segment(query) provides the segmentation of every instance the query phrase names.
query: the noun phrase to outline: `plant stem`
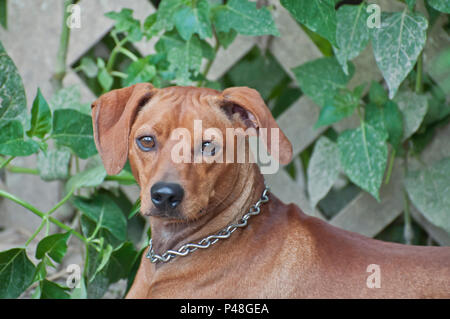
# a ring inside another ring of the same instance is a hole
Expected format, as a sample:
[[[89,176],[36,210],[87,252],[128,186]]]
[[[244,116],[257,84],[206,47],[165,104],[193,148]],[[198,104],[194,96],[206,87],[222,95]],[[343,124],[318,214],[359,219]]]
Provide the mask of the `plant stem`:
[[[66,64],[67,54],[70,36],[70,29],[67,24],[67,20],[70,15],[68,8],[74,2],[71,0],[65,0],[63,7],[63,18],[60,39],[56,62],[55,72],[52,78],[52,83],[54,91],[57,91],[62,88],[62,83],[64,78],[66,74]]]
[[[76,173],[77,175],[80,171],[80,166],[79,159],[76,155],[75,157],[75,165]]]
[[[82,235],[68,226],[64,224],[58,220],[52,217],[48,217],[48,220],[61,228],[67,231],[72,231],[72,234],[79,238],[81,240],[85,243],[87,243],[88,242],[86,238]]]
[[[200,87],[202,87],[203,86],[209,72],[215,59],[212,59],[208,61],[203,72],[203,79],[200,80],[197,86]],[[215,55],[216,56],[220,48],[220,43],[217,36],[216,32],[213,28],[213,32],[215,40],[216,41],[214,49]]]
[[[73,194],[74,193],[74,189],[71,190],[71,191],[67,193],[65,197],[52,208],[45,214],[48,216],[49,216],[54,212],[66,202],[68,201]]]
[[[392,149],[390,158],[389,163],[388,169],[385,181],[385,184],[389,184],[390,178],[392,173],[393,165],[395,160],[396,150],[394,149]]]
[[[107,177],[106,175],[105,181],[116,181],[120,183],[120,182],[129,183],[136,183],[136,181],[134,178],[134,177],[123,176],[113,175],[108,175]]]
[[[403,189],[404,197],[404,235],[405,243],[409,245],[411,245],[414,236],[411,223],[410,210],[410,206],[409,199],[407,193],[405,189]]]
[[[8,165],[7,170],[12,173],[25,174],[35,175],[39,175],[39,171],[36,169],[17,166],[9,166]],[[107,181],[114,181],[126,183],[135,184],[136,182],[137,181],[133,177],[129,176],[109,175],[104,179]]]
[[[48,236],[49,234],[50,228],[50,224],[48,219],[47,218],[45,222],[46,226],[46,229],[45,236]]]
[[[41,223],[37,229],[27,241],[25,244],[26,248],[29,245],[40,232],[46,223],[47,219],[45,219],[47,218],[43,219]]]
[[[123,47],[121,46],[127,42],[127,37],[124,38],[120,41],[118,41],[117,37],[114,36],[113,38],[116,43],[116,45],[113,49],[111,53],[110,57],[107,63],[106,68],[107,72],[109,73],[111,72],[115,62],[117,55],[120,51],[120,47],[121,48]]]
[[[1,169],[7,166],[15,157],[16,156],[12,156],[6,160],[1,164],[0,165],[0,169]]]
[[[359,104],[356,108],[358,117],[359,117],[360,123],[362,127],[364,123],[364,120],[361,113],[360,105]]]
[[[36,169],[23,167],[15,166],[8,166],[7,169],[9,172],[14,173],[18,173],[35,175],[39,175],[39,171]]]
[[[102,225],[103,214],[101,215],[100,216],[100,217],[95,229],[91,236],[88,239],[87,237],[88,242],[91,242],[96,236]]]
[[[121,78],[127,78],[128,76],[128,74],[122,72],[116,71],[111,71],[110,75],[111,74],[113,76]]]
[[[421,52],[418,58],[417,63],[415,87],[415,92],[418,94],[422,92],[422,79],[423,65],[422,67],[423,61],[422,52]]]
[[[2,190],[0,190],[0,196],[7,198],[27,209],[36,215],[43,219],[47,219],[54,224],[63,229],[67,231],[72,231],[73,234],[81,240],[86,243],[88,242],[86,238],[82,235],[63,223],[56,219],[50,216],[48,216],[32,205],[13,195],[9,193]]]
[[[138,57],[133,53],[127,49],[123,47],[119,47],[118,52],[119,52],[125,55],[131,59],[131,60],[136,61],[138,60]]]
[[[403,185],[404,207],[404,237],[406,244],[412,244],[412,242],[414,235],[411,223],[410,210],[410,204],[407,192],[404,186]],[[404,173],[405,177],[407,176],[408,172],[408,149],[405,150],[404,161]]]
[[[13,195],[9,193],[2,190],[0,190],[0,196],[7,198],[11,200],[29,210],[32,212],[36,215],[43,219],[46,217],[45,214],[38,209],[32,205]]]

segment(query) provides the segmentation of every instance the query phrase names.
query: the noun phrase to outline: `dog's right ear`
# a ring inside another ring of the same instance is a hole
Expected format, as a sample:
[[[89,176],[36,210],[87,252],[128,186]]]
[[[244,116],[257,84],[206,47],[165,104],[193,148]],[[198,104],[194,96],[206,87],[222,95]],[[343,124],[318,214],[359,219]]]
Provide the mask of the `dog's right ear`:
[[[92,105],[92,116],[94,137],[96,146],[102,160],[107,173],[111,175],[118,174],[126,163],[128,155],[128,144],[130,129],[140,108],[146,104],[153,94],[155,89],[150,83],[140,83],[129,87],[114,90],[104,94],[97,99]]]

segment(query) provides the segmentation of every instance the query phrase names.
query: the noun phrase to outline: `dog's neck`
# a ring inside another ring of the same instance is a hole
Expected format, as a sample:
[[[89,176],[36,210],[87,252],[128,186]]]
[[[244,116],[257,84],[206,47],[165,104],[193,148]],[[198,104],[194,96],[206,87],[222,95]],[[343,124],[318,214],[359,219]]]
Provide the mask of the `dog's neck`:
[[[240,164],[235,167],[235,174],[232,174],[233,178],[229,179],[228,183],[234,183],[220,188],[232,190],[227,194],[222,194],[223,198],[221,202],[197,220],[188,222],[175,222],[156,217],[150,217],[150,221],[152,232],[152,240],[155,253],[161,254],[170,249],[177,249],[187,243],[195,243],[207,236],[215,233],[224,228],[231,223],[237,222],[241,217],[249,211],[250,207],[259,200],[264,189],[264,179],[256,164]]]

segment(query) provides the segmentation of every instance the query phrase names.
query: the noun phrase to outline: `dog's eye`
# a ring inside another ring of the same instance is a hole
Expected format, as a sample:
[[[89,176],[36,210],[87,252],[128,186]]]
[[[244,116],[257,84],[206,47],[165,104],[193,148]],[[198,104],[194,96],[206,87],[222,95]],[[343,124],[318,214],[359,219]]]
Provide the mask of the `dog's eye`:
[[[155,147],[156,143],[155,138],[152,136],[143,136],[136,139],[136,142],[139,148],[143,151],[147,152],[151,150]]]
[[[210,156],[214,156],[216,152],[216,150],[214,144],[210,141],[206,141],[202,143],[202,153],[205,155]]]

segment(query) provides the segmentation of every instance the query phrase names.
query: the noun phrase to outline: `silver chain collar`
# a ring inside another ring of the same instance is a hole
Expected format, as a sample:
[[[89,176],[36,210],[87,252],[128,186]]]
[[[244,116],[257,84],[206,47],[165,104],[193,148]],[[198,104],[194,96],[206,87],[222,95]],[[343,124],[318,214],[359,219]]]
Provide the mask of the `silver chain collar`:
[[[260,199],[249,209],[249,212],[242,217],[237,224],[231,224],[226,227],[215,234],[204,238],[197,243],[188,243],[182,246],[177,250],[168,250],[161,255],[156,254],[153,249],[152,242],[150,238],[148,252],[146,256],[152,263],[161,262],[167,262],[174,258],[178,256],[185,256],[194,251],[198,249],[204,249],[208,248],[215,243],[221,239],[225,239],[229,238],[234,231],[238,228],[242,228],[247,226],[247,222],[249,218],[260,213],[260,206],[265,203],[269,201],[268,193],[270,188],[266,186],[262,194]]]

